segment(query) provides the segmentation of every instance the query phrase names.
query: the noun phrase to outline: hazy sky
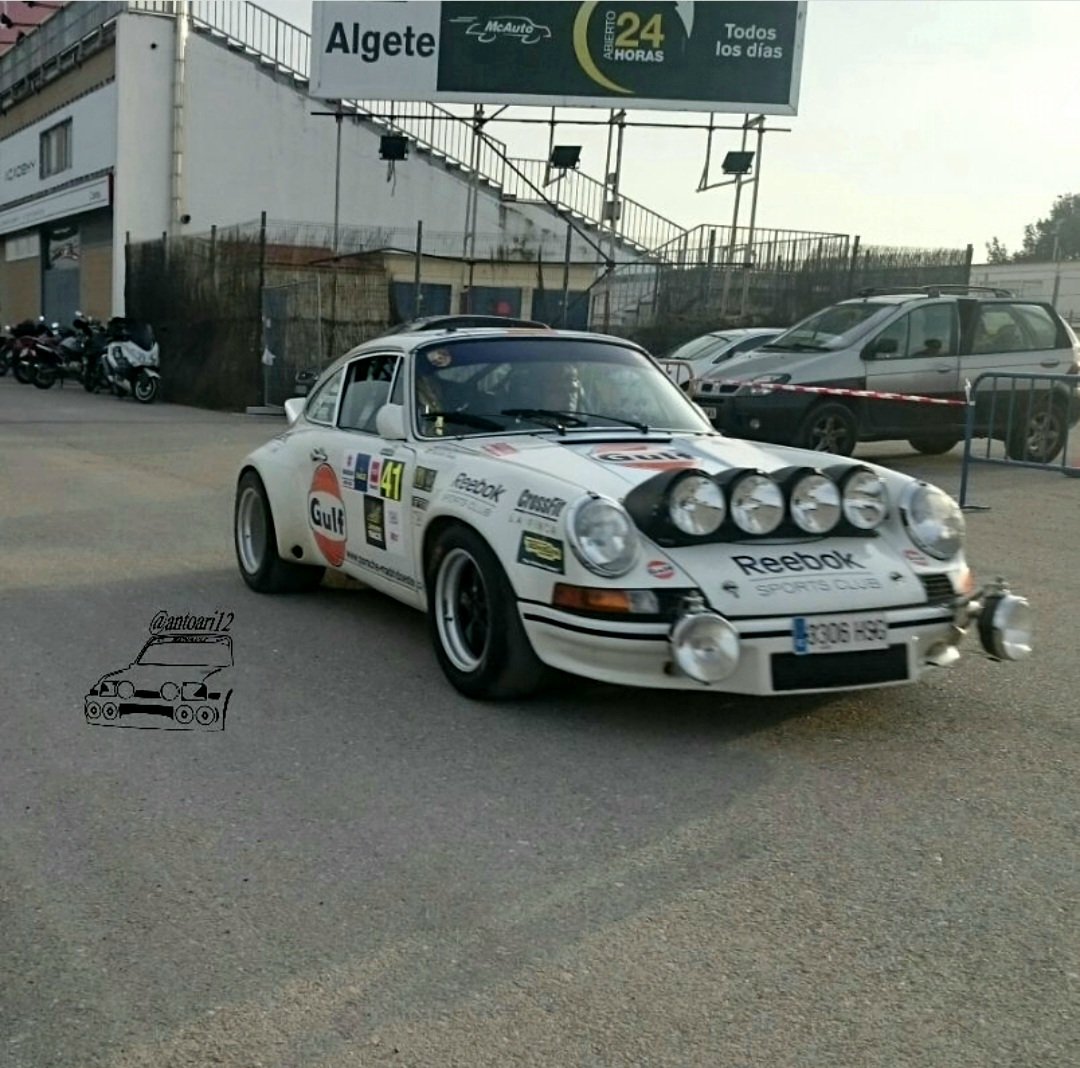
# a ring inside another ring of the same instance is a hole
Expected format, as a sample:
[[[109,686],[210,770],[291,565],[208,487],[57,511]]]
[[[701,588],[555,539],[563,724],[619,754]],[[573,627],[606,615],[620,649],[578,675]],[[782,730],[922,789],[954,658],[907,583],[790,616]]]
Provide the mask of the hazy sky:
[[[1080,191],[1080,0],[809,0],[798,117],[770,116],[768,124],[792,129],[765,137],[758,221],[760,226],[860,234],[864,243],[939,246],[975,245],[975,262],[985,259],[985,245],[995,234],[1012,250],[1021,244],[1024,225],[1046,215],[1057,195]],[[629,129],[625,140],[622,192],[683,225],[732,222],[732,188],[695,193],[704,160],[705,132]],[[487,129],[520,156],[546,156],[547,129],[493,122]],[[607,132],[561,127],[558,142],[583,144],[582,170],[599,178],[603,171]],[[262,0],[262,6],[308,29],[312,4],[300,0]],[[738,132],[715,134],[714,151],[738,148]],[[676,121],[674,113],[630,112],[630,118]],[[544,110],[516,108],[509,115],[547,115]],[[718,116],[717,122],[740,122],[739,116]],[[746,198],[739,223],[748,223]],[[571,114],[604,117],[605,111]]]

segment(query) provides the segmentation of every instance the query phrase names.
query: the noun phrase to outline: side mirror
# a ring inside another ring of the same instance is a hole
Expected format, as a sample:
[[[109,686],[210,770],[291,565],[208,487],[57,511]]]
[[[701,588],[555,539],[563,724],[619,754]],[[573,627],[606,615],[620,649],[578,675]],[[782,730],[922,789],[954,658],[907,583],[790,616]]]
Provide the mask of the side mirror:
[[[405,414],[404,407],[398,404],[386,403],[376,413],[376,434],[385,440],[405,440],[406,436],[405,427]]]
[[[879,355],[888,355],[897,353],[900,349],[896,338],[882,337],[870,342],[863,350],[862,355],[863,359],[871,359]]]
[[[305,399],[301,397],[294,397],[286,400],[284,406],[287,422],[289,426],[294,425],[302,413],[305,405]]]

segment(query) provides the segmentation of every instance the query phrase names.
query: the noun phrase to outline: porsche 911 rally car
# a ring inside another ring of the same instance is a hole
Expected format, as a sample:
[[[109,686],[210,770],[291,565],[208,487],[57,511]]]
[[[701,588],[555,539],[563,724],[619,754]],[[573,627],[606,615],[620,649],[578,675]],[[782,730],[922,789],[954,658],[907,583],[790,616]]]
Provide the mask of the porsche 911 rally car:
[[[1031,649],[1030,607],[1000,581],[978,592],[964,556],[964,519],[955,501],[940,489],[903,474],[853,459],[723,437],[642,349],[622,339],[580,333],[503,329],[388,336],[360,345],[327,368],[307,398],[287,401],[288,428],[242,461],[235,497],[235,544],[241,575],[254,591],[310,590],[333,567],[426,612],[437,657],[450,682],[466,695],[489,698],[525,694],[537,686],[548,668],[627,685],[765,695],[902,684],[956,660],[965,634],[974,628],[992,659],[1022,659]]]

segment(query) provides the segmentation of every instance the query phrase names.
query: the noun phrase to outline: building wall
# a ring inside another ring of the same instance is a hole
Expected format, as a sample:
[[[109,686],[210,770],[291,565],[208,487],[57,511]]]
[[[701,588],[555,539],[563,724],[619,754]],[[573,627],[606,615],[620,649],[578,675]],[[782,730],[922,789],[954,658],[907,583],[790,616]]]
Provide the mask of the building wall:
[[[186,190],[191,233],[200,233],[217,226],[256,220],[264,209],[270,219],[327,224],[333,222],[335,174],[335,119],[310,114],[330,107],[299,92],[289,79],[276,80],[260,68],[193,33],[188,44]],[[426,232],[464,231],[469,180],[415,152],[388,177],[388,163],[379,159],[379,133],[345,119],[342,124],[341,227],[370,227],[412,235],[420,219]],[[541,231],[547,230],[551,248],[561,258],[567,224],[541,207],[502,203],[495,193],[480,186],[476,255],[489,256],[496,243],[484,235],[500,234],[502,242],[517,240],[527,248],[535,244]],[[596,251],[575,237],[572,259],[596,259]],[[146,227],[145,236],[154,236],[154,230]]]
[[[40,264],[38,258],[0,263],[0,317],[6,325],[27,318],[36,318],[41,312],[40,285]]]
[[[159,237],[170,229],[172,113],[175,48],[175,25],[171,18],[126,14],[118,18],[116,44],[117,79],[121,88],[117,124],[117,145],[114,187],[114,224],[112,262],[112,314],[124,314],[125,242],[128,233],[133,241]],[[224,184],[220,172],[207,174],[208,183]],[[229,101],[221,100],[217,107],[228,111]],[[189,137],[196,136],[188,123]],[[231,180],[242,181],[240,174]]]
[[[84,93],[112,79],[115,73],[115,52],[111,48],[94,54],[79,67],[75,68],[56,81],[49,83],[39,92],[20,101],[0,115],[0,140],[43,117]]]
[[[972,265],[970,279],[972,285],[996,286],[1008,289],[1018,295],[1040,301],[1053,302],[1056,268],[1054,263],[1009,263]],[[1072,323],[1080,323],[1080,262],[1064,262],[1059,265],[1060,272],[1056,308],[1061,315]]]

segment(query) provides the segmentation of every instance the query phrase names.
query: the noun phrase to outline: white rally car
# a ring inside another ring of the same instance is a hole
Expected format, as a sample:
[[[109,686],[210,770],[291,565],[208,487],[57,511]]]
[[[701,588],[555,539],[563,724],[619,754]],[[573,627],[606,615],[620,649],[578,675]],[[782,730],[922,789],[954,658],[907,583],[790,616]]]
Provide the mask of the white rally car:
[[[452,685],[471,697],[500,697],[528,693],[551,667],[597,680],[676,690],[713,690],[752,695],[825,691],[913,682],[931,667],[953,663],[965,633],[975,629],[990,658],[1020,660],[1031,650],[1030,607],[1000,581],[978,592],[965,559],[963,514],[946,492],[909,476],[847,458],[723,437],[642,349],[620,338],[556,331],[474,329],[384,337],[362,344],[328,367],[307,397],[287,401],[288,429],[245,458],[239,473],[235,506],[235,544],[242,577],[257,592],[313,589],[329,566],[426,612],[437,657]]]

